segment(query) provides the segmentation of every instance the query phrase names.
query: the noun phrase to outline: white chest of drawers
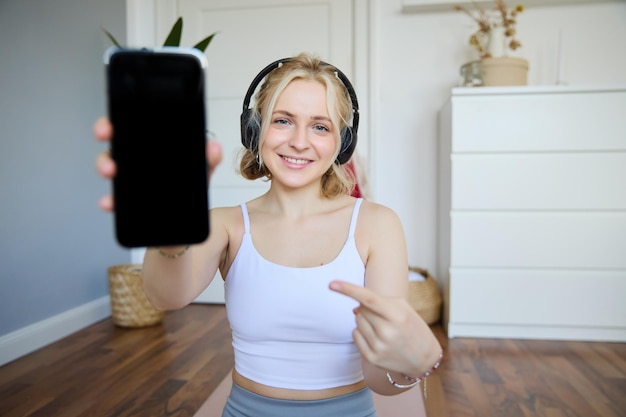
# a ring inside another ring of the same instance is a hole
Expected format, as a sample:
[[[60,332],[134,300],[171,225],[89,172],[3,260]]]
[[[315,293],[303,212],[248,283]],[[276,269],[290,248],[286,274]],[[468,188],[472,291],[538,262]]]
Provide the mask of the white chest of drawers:
[[[546,87],[456,88],[440,112],[439,161],[438,277],[443,287],[445,304],[444,321],[449,336],[598,340],[626,341],[626,85],[604,88]]]

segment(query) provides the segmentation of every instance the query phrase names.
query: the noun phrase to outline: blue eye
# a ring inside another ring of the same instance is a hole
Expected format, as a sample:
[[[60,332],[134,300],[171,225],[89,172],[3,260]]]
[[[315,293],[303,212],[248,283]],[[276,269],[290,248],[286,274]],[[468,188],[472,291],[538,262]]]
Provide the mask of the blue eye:
[[[325,132],[329,132],[329,130],[326,126],[322,125],[315,125],[314,128],[316,130]]]
[[[284,119],[280,118],[282,119],[276,119],[275,118],[274,123],[284,125],[289,123],[288,120]]]

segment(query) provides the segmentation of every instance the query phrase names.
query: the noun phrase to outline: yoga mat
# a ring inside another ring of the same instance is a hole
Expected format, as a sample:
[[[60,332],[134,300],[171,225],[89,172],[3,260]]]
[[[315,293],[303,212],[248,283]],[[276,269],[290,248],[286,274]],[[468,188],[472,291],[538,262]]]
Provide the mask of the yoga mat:
[[[379,417],[426,417],[426,415],[420,386],[419,386],[395,396],[384,396],[374,393],[374,402]],[[226,376],[193,417],[221,417],[221,413],[231,388],[232,382],[231,373]]]

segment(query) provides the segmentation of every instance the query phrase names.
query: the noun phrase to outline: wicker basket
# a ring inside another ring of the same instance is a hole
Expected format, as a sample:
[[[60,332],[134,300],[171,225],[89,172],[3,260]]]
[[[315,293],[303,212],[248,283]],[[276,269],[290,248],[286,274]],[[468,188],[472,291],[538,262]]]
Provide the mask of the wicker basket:
[[[409,270],[421,275],[426,279],[423,281],[409,281],[409,302],[412,306],[424,320],[427,324],[431,325],[436,323],[441,319],[442,299],[437,283],[427,270],[417,267],[409,267]]]
[[[113,322],[117,325],[123,327],[144,327],[153,325],[159,323],[163,318],[164,312],[155,309],[147,298],[144,292],[142,278],[142,266],[138,264],[121,265],[108,267],[110,298]]]

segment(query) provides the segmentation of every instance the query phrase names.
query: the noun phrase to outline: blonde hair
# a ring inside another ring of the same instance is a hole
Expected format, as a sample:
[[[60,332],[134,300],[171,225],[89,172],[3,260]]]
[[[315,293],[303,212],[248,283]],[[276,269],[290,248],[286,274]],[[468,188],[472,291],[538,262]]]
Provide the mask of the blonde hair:
[[[240,163],[240,172],[243,177],[250,180],[262,178],[271,179],[272,175],[260,159],[260,151],[263,139],[270,123],[263,123],[263,115],[272,114],[279,96],[292,81],[300,79],[318,81],[326,87],[327,95],[327,107],[332,124],[339,127],[336,131],[336,142],[335,159],[341,150],[341,131],[352,128],[353,113],[351,100],[346,88],[336,74],[336,69],[311,55],[303,53],[284,63],[266,76],[255,98],[254,115],[249,121],[259,133],[259,142],[254,152],[246,148],[242,152]],[[321,179],[321,187],[322,195],[329,198],[352,192],[355,184],[354,177],[341,165],[334,162]]]

